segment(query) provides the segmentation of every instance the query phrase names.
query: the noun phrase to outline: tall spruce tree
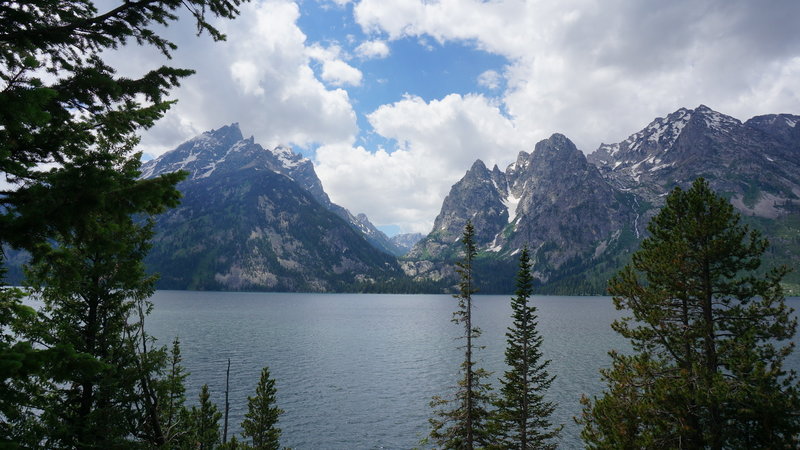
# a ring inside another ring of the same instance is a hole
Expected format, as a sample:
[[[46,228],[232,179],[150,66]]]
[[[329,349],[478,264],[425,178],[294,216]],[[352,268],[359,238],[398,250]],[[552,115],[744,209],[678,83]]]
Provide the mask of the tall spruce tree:
[[[280,415],[284,412],[276,406],[276,394],[275,381],[271,378],[268,367],[263,367],[260,378],[256,388],[255,396],[248,398],[248,411],[245,415],[245,419],[242,423],[242,436],[251,438],[253,448],[265,450],[275,450],[280,448],[279,440],[281,431],[277,424]]]
[[[47,348],[68,343],[78,354],[78,358],[60,363],[66,366],[57,377],[42,384],[48,401],[40,417],[49,431],[44,437],[48,447],[122,448],[131,435],[159,444],[163,443],[163,435],[153,408],[154,399],[149,380],[155,376],[162,354],[148,352],[146,347],[150,342],[143,329],[143,315],[148,308],[147,299],[153,294],[155,278],[147,275],[142,261],[148,249],[152,223],[133,220],[132,208],[139,206],[105,189],[117,185],[121,191],[134,184],[139,162],[110,152],[103,152],[69,162],[50,180],[55,188],[69,189],[75,183],[90,183],[105,193],[88,214],[65,228],[54,230],[50,241],[37,244],[31,251],[32,260],[27,270],[27,286],[31,295],[44,303],[40,318],[41,326],[28,336]],[[163,209],[165,204],[155,203],[152,209],[141,212],[154,214]],[[83,175],[75,180],[73,170]],[[139,435],[146,430],[148,436]]]
[[[432,427],[429,438],[442,448],[455,449],[472,449],[488,446],[492,439],[488,424],[489,406],[493,399],[490,391],[492,387],[484,380],[491,375],[482,368],[476,368],[473,353],[475,345],[472,341],[480,336],[481,330],[472,324],[472,296],[477,290],[473,285],[473,262],[477,254],[474,238],[474,227],[469,220],[465,227],[462,237],[464,248],[464,258],[457,263],[457,270],[461,278],[459,285],[459,293],[453,296],[458,299],[458,310],[453,313],[452,321],[464,327],[464,360],[460,367],[464,377],[459,381],[454,398],[448,399],[437,396],[431,401],[431,407],[435,408],[435,417],[428,419]]]
[[[138,141],[137,132],[154,124],[172,104],[166,94],[193,71],[169,67],[154,68],[134,78],[121,77],[102,59],[106,50],[120,50],[128,42],[152,46],[167,56],[177,47],[160,34],[183,7],[190,12],[200,32],[206,31],[216,40],[225,38],[207,21],[212,17],[235,18],[240,0],[148,0],[105,3],[111,8],[101,13],[92,0],[35,0],[0,3],[0,171],[15,187],[0,192],[0,248],[7,245],[30,251],[33,259],[28,283],[47,308],[39,323],[24,323],[30,311],[21,307],[17,291],[0,289],[0,329],[18,328],[0,347],[0,361],[13,361],[0,374],[9,401],[0,402],[0,442],[53,447],[123,446],[136,439],[161,445],[156,401],[148,379],[157,369],[162,353],[144,351],[148,343],[138,312],[149,309],[141,303],[152,289],[152,279],[139,269],[152,228],[148,218],[177,203],[178,193],[174,186],[183,176],[175,173],[152,180],[138,181],[139,156],[133,150]],[[104,437],[91,435],[101,429],[110,432]],[[39,170],[41,164],[51,164],[52,170]]]
[[[220,426],[219,422],[222,417],[222,413],[218,411],[217,407],[210,399],[210,394],[207,383],[201,387],[199,398],[199,404],[192,407],[190,415],[190,448],[195,448],[201,450],[210,450],[216,448],[220,443]]]
[[[164,444],[171,448],[180,447],[182,443],[186,441],[186,436],[189,430],[189,412],[185,405],[186,398],[185,391],[185,379],[189,376],[183,366],[179,339],[176,335],[169,353],[164,377],[158,382],[158,392],[160,420],[164,438]]]
[[[543,358],[542,348],[543,337],[538,333],[536,307],[529,302],[533,292],[533,277],[531,273],[532,266],[528,249],[524,247],[520,254],[515,295],[511,300],[513,325],[506,332],[507,342],[505,361],[509,367],[501,381],[501,395],[495,403],[496,409],[492,414],[493,428],[495,443],[492,447],[514,449],[555,449],[557,446],[554,440],[559,434],[561,427],[554,427],[550,419],[556,405],[544,400],[544,393],[556,378],[547,372],[550,361]]]
[[[800,402],[794,373],[785,371],[782,363],[793,347],[788,341],[794,336],[797,323],[785,303],[780,281],[788,269],[781,267],[759,273],[762,256],[769,244],[758,233],[739,223],[741,219],[726,200],[714,194],[704,179],[698,179],[687,192],[677,188],[669,194],[665,206],[648,226],[651,236],[643,241],[631,264],[610,280],[609,288],[617,308],[632,314],[613,323],[613,329],[630,340],[634,351],[630,356],[611,351],[612,368],[601,371],[609,389],[593,401],[584,397],[583,438],[589,448],[798,448],[800,428]]]

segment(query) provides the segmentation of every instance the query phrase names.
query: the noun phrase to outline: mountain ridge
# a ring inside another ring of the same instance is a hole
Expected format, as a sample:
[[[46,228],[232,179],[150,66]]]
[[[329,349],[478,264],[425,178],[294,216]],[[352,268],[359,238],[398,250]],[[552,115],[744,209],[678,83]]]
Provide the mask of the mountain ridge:
[[[444,201],[431,232],[413,248],[401,264],[407,275],[417,280],[453,281],[453,263],[459,254],[458,233],[469,218],[475,227],[480,258],[489,274],[487,281],[490,290],[502,290],[490,279],[501,278],[510,283],[500,270],[510,270],[514,256],[524,244],[532,250],[535,274],[543,292],[580,293],[603,293],[606,279],[624,264],[646,234],[646,225],[664,203],[665,196],[675,187],[686,187],[701,175],[739,210],[745,220],[774,240],[769,262],[797,265],[800,246],[800,126],[800,116],[781,114],[757,116],[744,122],[701,105],[694,109],[681,108],[652,122],[620,143],[603,144],[586,156],[566,137],[557,133],[537,143],[532,152],[519,152],[516,161],[502,171],[496,166],[490,171],[479,159],[451,189]]]
[[[201,134],[142,166],[142,178],[153,177],[163,173],[184,169],[190,175],[177,186],[183,195],[182,204],[157,218],[152,248],[146,259],[149,270],[160,273],[159,288],[213,290],[253,290],[330,292],[397,278],[403,276],[394,257],[370,243],[365,232],[375,228],[363,214],[356,218],[345,209],[331,202],[324,190],[311,161],[282,146],[267,151],[251,138],[244,139],[236,123]]]

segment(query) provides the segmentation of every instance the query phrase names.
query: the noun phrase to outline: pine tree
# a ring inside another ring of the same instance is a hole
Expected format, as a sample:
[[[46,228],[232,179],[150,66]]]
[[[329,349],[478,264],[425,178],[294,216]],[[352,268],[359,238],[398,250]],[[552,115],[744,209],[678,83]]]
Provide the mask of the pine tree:
[[[188,376],[183,367],[179,339],[176,335],[168,357],[166,376],[159,382],[159,405],[160,419],[163,431],[165,445],[173,447],[184,441],[188,426],[188,411],[185,406],[185,380]]]
[[[210,393],[207,385],[202,385],[199,397],[199,405],[192,407],[190,415],[190,424],[192,447],[201,450],[210,450],[216,447],[220,442],[220,429],[219,422],[222,416],[215,404],[210,401]]]
[[[139,180],[140,155],[134,152],[138,131],[152,126],[172,104],[166,94],[193,71],[169,67],[153,68],[137,78],[120,77],[103,59],[104,51],[122,47],[129,42],[152,46],[167,56],[177,47],[160,35],[162,27],[177,19],[177,10],[187,8],[199,28],[217,40],[225,38],[208,21],[209,17],[235,18],[240,0],[165,0],[121,1],[102,14],[91,0],[33,0],[0,4],[0,170],[15,187],[0,192],[0,249],[7,245],[29,251],[33,258],[27,282],[33,296],[45,302],[46,313],[25,324],[29,311],[20,306],[16,292],[0,288],[0,330],[14,329],[15,333],[0,346],[0,361],[16,361],[0,373],[5,390],[0,406],[0,441],[28,446],[119,448],[139,439],[155,446],[163,443],[152,380],[164,358],[162,350],[148,351],[153,341],[144,333],[142,313],[150,309],[145,300],[152,292],[153,280],[140,265],[152,233],[151,217],[176,204],[180,196],[175,186],[184,176],[172,173],[152,180]],[[49,170],[36,169],[44,163],[55,167]]]
[[[517,277],[515,297],[511,300],[513,324],[506,333],[507,343],[504,360],[509,367],[501,381],[501,397],[495,402],[497,409],[492,413],[496,443],[492,447],[515,449],[555,449],[556,445],[552,440],[558,436],[561,427],[553,427],[550,417],[555,408],[555,404],[544,400],[544,393],[556,378],[547,372],[550,360],[544,360],[541,347],[543,340],[537,329],[536,307],[529,303],[533,292],[533,279],[528,248],[524,247],[521,252]]]
[[[241,436],[251,438],[253,448],[267,450],[280,449],[279,441],[281,430],[277,426],[278,418],[284,412],[275,405],[276,399],[275,381],[271,378],[268,367],[263,367],[254,397],[248,397],[248,411],[242,424],[243,431]]]
[[[490,385],[484,380],[491,375],[482,368],[476,368],[473,358],[474,340],[480,336],[481,329],[472,325],[472,295],[477,291],[473,285],[473,262],[477,252],[474,242],[474,227],[468,220],[462,238],[465,253],[463,259],[457,263],[457,270],[461,278],[458,294],[453,296],[458,299],[458,310],[454,312],[452,322],[464,326],[464,360],[461,366],[463,377],[459,382],[454,398],[448,400],[438,396],[431,401],[436,417],[429,419],[432,428],[429,438],[443,448],[460,449],[472,449],[489,445],[491,441],[488,420],[489,412],[488,408],[492,400]]]
[[[611,280],[608,287],[617,308],[633,314],[613,323],[614,330],[631,341],[634,353],[628,356],[611,351],[612,367],[602,372],[609,389],[597,399],[584,399],[583,437],[589,448],[796,448],[800,442],[800,402],[794,373],[783,370],[783,362],[794,346],[787,342],[794,336],[797,323],[785,303],[780,281],[788,270],[780,266],[759,276],[760,259],[769,245],[758,233],[740,224],[740,217],[726,200],[714,194],[704,179],[698,179],[687,192],[676,187],[667,198],[666,205],[647,227],[651,236],[643,241],[632,262]]]

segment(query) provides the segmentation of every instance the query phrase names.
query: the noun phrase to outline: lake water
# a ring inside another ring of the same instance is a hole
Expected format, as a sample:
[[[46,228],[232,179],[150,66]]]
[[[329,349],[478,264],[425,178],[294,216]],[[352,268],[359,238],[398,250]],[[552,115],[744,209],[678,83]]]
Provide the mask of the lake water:
[[[267,365],[276,381],[278,406],[286,412],[280,417],[281,445],[299,449],[365,449],[414,448],[429,431],[430,400],[433,395],[448,395],[457,382],[463,354],[456,339],[463,329],[450,322],[457,300],[444,295],[293,294],[160,291],[151,299],[156,307],[147,321],[147,329],[164,344],[169,344],[176,335],[180,337],[185,366],[190,373],[187,396],[195,403],[201,385],[207,383],[218,406],[223,409],[227,359],[231,358],[229,435],[239,432],[249,395],[253,395],[262,367]],[[537,296],[532,299],[538,309],[540,333],[544,336],[544,356],[552,361],[549,372],[557,377],[547,395],[559,405],[552,420],[565,425],[560,448],[582,448],[578,427],[572,420],[580,411],[580,394],[597,394],[603,389],[597,369],[609,365],[608,349],[628,349],[627,342],[610,330],[610,323],[619,316],[608,297]],[[477,352],[479,366],[494,372],[495,386],[504,369],[505,332],[510,320],[509,296],[475,296],[472,320],[484,331],[477,343],[486,347]],[[787,366],[800,368],[800,359],[795,351]],[[788,299],[788,303],[797,310],[800,299]]]

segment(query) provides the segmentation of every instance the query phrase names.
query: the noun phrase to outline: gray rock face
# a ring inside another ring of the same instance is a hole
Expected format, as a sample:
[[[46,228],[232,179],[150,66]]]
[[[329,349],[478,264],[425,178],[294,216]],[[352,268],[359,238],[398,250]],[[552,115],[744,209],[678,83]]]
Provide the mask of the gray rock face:
[[[478,245],[485,245],[493,240],[508,223],[508,211],[503,202],[505,197],[503,190],[506,186],[505,180],[500,180],[502,184],[498,185],[492,178],[492,174],[481,161],[477,160],[463,178],[452,187],[450,192],[444,200],[441,211],[434,221],[433,231],[408,254],[407,258],[441,259],[451,256],[452,244],[458,242],[468,219],[471,219],[476,231],[475,240]]]
[[[758,225],[774,231],[766,236],[775,244],[772,256],[776,263],[796,265],[798,248],[796,222],[800,208],[800,116],[785,114],[757,116],[745,123],[701,105],[694,109],[682,108],[665,117],[655,119],[648,126],[619,143],[602,145],[586,158],[564,135],[556,134],[538,143],[531,153],[520,152],[516,161],[503,172],[496,167],[489,171],[480,160],[454,185],[444,203],[431,233],[415,246],[403,262],[404,272],[417,279],[433,279],[445,277],[461,249],[456,241],[469,218],[475,226],[480,259],[487,262],[483,271],[509,264],[522,246],[526,245],[533,251],[534,269],[540,281],[564,282],[579,287],[584,279],[596,280],[589,289],[600,293],[609,275],[619,268],[646,233],[646,225],[661,207],[667,194],[676,186],[686,188],[698,177],[705,177],[713,188]]]
[[[477,161],[462,179],[454,185],[444,202],[432,232],[412,249],[406,259],[440,261],[452,260],[460,250],[458,240],[468,219],[474,224],[476,244],[484,253],[508,260],[525,245],[534,251],[535,267],[541,278],[546,279],[568,262],[586,261],[599,257],[620,234],[623,229],[633,229],[636,223],[633,209],[634,197],[612,187],[569,139],[558,133],[538,143],[532,153],[520,152],[516,161],[502,173],[496,166],[490,172],[481,161]],[[403,267],[409,275],[421,278],[425,276],[422,265]],[[442,271],[438,266],[430,269]]]
[[[420,233],[406,233],[396,235],[390,238],[390,240],[395,247],[399,248],[403,252],[398,256],[403,256],[409,252],[417,242],[418,242],[425,237]]]
[[[593,258],[599,255],[611,240],[616,239],[615,234],[626,228],[633,229],[636,225],[633,208],[634,202],[633,197],[613,188],[568,138],[555,133],[551,138],[537,143],[533,152],[526,159],[522,153],[519,160],[507,170],[511,198],[518,197],[516,216],[512,218],[513,233],[498,237],[493,244],[509,254],[526,245],[533,250],[539,250],[536,254],[538,265],[558,269],[570,259]]]
[[[693,110],[681,109],[665,118],[658,118],[643,130],[616,144],[603,144],[588,158],[600,168],[602,174],[618,188],[635,193],[654,206],[661,206],[665,195],[676,186],[685,187],[698,177],[705,177],[716,191],[731,198],[732,203],[744,214],[774,219],[789,212],[780,205],[794,205],[800,194],[800,133],[795,125],[800,121],[799,116],[783,115],[758,116],[744,123],[702,105]]]
[[[355,218],[343,208],[332,203],[323,189],[310,161],[284,147],[268,150],[255,143],[252,138],[243,139],[237,125],[233,124],[198,136],[159,158],[143,165],[143,178],[179,170],[186,170],[190,176],[178,186],[184,196],[180,206],[158,217],[152,249],[146,261],[150,270],[161,273],[160,288],[180,289],[268,290],[273,291],[336,291],[369,280],[386,280],[403,275],[394,257],[370,245],[360,230],[371,226],[366,216]]]
[[[386,253],[396,254],[400,251],[389,242],[389,238],[375,227],[365,215],[354,216],[345,208],[332,202],[324,190],[322,184],[315,171],[312,161],[293,152],[290,148],[282,146],[269,150],[254,142],[254,137],[244,139],[237,123],[208,131],[182,144],[175,149],[154,160],[149,161],[142,166],[142,178],[148,178],[167,173],[183,170],[189,173],[188,180],[196,180],[229,173],[248,168],[262,168],[287,176],[308,192],[321,205],[344,220],[364,236],[371,245]]]

